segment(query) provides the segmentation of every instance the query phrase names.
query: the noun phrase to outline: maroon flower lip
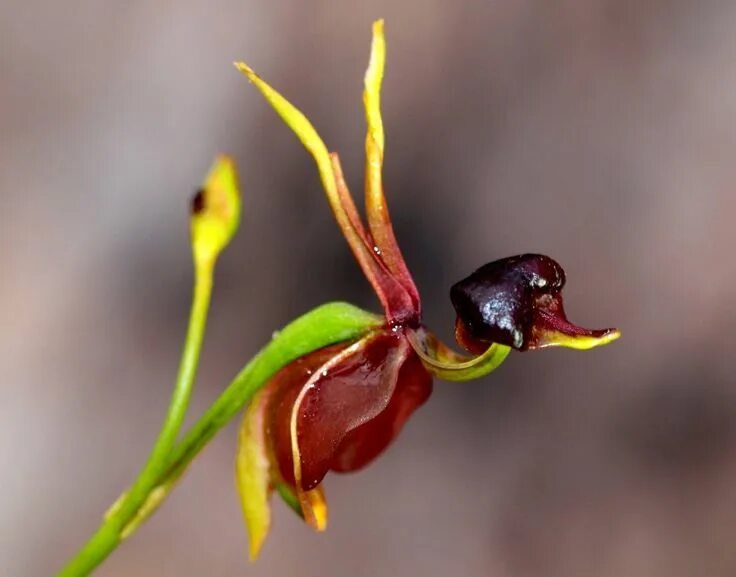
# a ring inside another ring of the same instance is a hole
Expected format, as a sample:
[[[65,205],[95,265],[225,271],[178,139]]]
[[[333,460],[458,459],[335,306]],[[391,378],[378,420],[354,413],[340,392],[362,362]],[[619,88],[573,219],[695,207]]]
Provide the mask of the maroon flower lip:
[[[554,346],[568,346],[574,348],[589,348],[617,338],[620,333],[615,329],[591,330],[576,326],[568,321],[564,310],[561,292],[566,280],[564,271],[558,263],[545,255],[535,254],[523,254],[494,261],[483,266],[451,288],[450,297],[457,314],[456,329],[456,338],[461,346],[474,353],[479,353],[487,349],[491,343],[500,343],[521,351]]]

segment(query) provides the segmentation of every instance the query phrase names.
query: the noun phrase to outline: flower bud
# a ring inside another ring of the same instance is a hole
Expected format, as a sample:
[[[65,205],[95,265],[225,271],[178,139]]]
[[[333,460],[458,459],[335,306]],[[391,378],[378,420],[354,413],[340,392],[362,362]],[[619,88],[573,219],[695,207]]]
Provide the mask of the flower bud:
[[[191,226],[192,246],[196,261],[214,260],[227,245],[238,229],[241,207],[236,169],[233,159],[226,156],[219,156],[215,161],[202,187],[193,198],[191,206]]]

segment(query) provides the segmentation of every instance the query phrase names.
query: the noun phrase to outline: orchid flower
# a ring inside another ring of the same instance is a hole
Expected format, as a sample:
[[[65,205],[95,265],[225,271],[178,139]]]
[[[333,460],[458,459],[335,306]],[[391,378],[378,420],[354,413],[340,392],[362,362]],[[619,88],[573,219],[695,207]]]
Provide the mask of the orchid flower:
[[[394,440],[410,416],[431,395],[433,378],[459,382],[487,375],[503,362],[512,349],[523,351],[555,346],[587,349],[613,341],[621,335],[616,329],[592,331],[578,327],[566,320],[561,294],[566,275],[553,259],[539,254],[525,254],[488,263],[451,288],[450,297],[457,314],[455,338],[466,353],[456,353],[423,325],[420,297],[396,241],[383,192],[382,173],[385,140],[380,110],[380,92],[385,62],[383,21],[374,22],[371,55],[365,79],[364,103],[367,123],[366,148],[365,223],[361,217],[344,180],[338,155],[330,152],[306,117],[243,63],[236,64],[265,97],[314,157],[329,204],[349,245],[383,307],[383,315],[376,315],[341,301],[314,308],[285,326],[240,370],[207,409],[186,430],[182,430],[197,372],[211,296],[216,262],[238,229],[242,210],[235,164],[229,157],[219,156],[191,205],[191,243],[194,266],[194,283],[189,321],[178,372],[167,412],[148,458],[135,479],[106,512],[98,528],[60,570],[58,577],[86,577],[158,510],[200,452],[231,419],[247,407],[239,434],[236,479],[249,536],[251,558],[256,558],[270,527],[270,494],[275,490],[314,529],[325,530],[328,511],[321,482],[329,471],[352,472],[370,464]]]
[[[433,377],[451,381],[463,381],[487,375],[502,363],[512,349],[522,351],[554,346],[586,349],[609,343],[621,335],[616,329],[592,331],[575,326],[566,319],[560,294],[566,279],[562,268],[548,256],[529,254],[508,258],[485,265],[451,288],[451,299],[457,313],[456,340],[470,355],[456,353],[423,325],[420,296],[397,243],[387,206],[382,179],[385,140],[380,108],[380,95],[386,51],[382,20],[373,24],[373,38],[363,97],[367,124],[365,177],[365,223],[360,215],[344,179],[338,155],[330,151],[307,118],[244,63],[235,64],[257,88],[314,157],[327,199],[342,233],[383,308],[383,315],[370,317],[359,337],[322,348],[291,362],[276,373],[256,395],[246,411],[240,432],[236,469],[237,483],[250,539],[250,558],[257,557],[270,526],[270,495],[274,489],[310,525],[321,532],[327,525],[327,509],[322,482],[328,471],[351,472],[370,464],[396,437],[409,417],[431,396]]]

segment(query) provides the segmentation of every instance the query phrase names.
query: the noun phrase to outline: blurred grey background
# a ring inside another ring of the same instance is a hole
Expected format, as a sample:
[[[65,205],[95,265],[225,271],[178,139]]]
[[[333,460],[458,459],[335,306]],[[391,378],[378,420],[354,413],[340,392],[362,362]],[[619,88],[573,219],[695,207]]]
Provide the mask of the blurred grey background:
[[[230,152],[239,163],[246,198],[242,231],[222,260],[193,411],[201,410],[276,328],[320,302],[342,298],[376,309],[377,305],[333,222],[308,155],[230,62],[244,58],[309,115],[331,148],[340,151],[354,191],[361,191],[364,126],[360,98],[373,18],[386,17],[389,51],[384,103],[387,138],[386,182],[397,233],[423,295],[427,323],[446,338],[452,337],[448,286],[489,260],[526,251],[550,253],[568,270],[566,301],[571,319],[588,326],[620,326],[625,337],[613,346],[583,354],[563,350],[513,356],[495,375],[469,385],[437,383],[434,395],[384,457],[359,475],[328,477],[331,524],[327,534],[316,535],[276,501],[273,532],[257,565],[248,566],[246,538],[233,484],[234,425],[213,442],[160,513],[101,567],[100,576],[491,576],[495,577],[648,576],[731,576],[736,574],[736,388],[732,367],[736,345],[734,218],[736,207],[736,2],[659,0],[272,2],[4,1],[0,13],[0,366],[0,572],[4,577],[50,576],[83,541],[144,460],[165,410],[185,328],[191,280],[187,204],[217,152]]]

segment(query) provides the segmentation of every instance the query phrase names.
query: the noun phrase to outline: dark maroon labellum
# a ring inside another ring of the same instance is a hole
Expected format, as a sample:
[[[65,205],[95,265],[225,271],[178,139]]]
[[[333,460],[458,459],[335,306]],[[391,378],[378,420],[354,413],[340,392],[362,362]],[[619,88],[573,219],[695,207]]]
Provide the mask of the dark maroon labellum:
[[[494,261],[485,265],[451,288],[450,296],[458,317],[458,337],[464,336],[462,344],[472,350],[478,349],[468,340],[487,344],[493,342],[503,344],[521,350],[529,347],[538,307],[551,298],[555,300],[565,283],[565,274],[560,265],[547,256],[536,254],[525,254]]]

